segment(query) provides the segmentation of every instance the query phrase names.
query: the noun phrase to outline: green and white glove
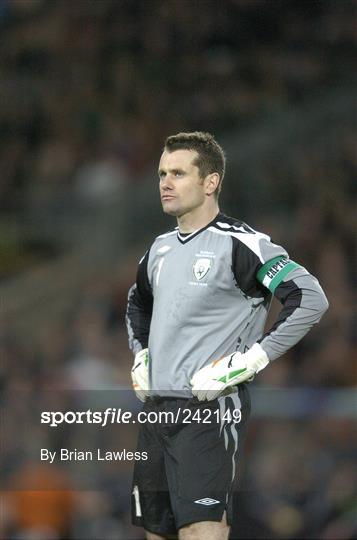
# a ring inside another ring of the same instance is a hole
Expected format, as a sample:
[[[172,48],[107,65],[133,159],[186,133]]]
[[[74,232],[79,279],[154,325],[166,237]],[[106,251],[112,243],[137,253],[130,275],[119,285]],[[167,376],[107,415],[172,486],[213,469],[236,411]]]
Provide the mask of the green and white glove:
[[[190,381],[193,395],[197,397],[199,401],[212,400],[218,396],[227,388],[241,383],[251,378],[265,367],[269,362],[268,356],[259,344],[255,343],[247,352],[243,354],[239,352],[234,353],[219,360],[214,361],[197,372]]]
[[[133,388],[137,396],[143,403],[149,395],[149,374],[148,370],[149,364],[149,352],[147,348],[138,352],[135,356],[134,363],[132,368],[131,373]]]

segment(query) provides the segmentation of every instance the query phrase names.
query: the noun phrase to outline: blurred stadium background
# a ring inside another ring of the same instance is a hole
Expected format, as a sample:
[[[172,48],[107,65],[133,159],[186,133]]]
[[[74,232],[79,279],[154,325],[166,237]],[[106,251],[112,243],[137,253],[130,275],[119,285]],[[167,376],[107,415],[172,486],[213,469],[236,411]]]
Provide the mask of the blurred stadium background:
[[[356,4],[348,0],[77,0],[0,0],[0,274],[1,326],[0,331],[1,469],[0,534],[3,538],[96,540],[143,538],[130,524],[129,511],[131,463],[110,465],[104,473],[92,476],[91,489],[72,488],[77,466],[65,471],[58,465],[41,468],[33,449],[40,434],[29,428],[32,414],[50,403],[54,409],[69,405],[59,388],[69,388],[82,406],[89,391],[129,387],[131,361],[124,324],[127,291],[134,278],[137,262],[155,235],[175,224],[162,214],[158,198],[156,167],[165,136],[183,130],[211,130],[227,151],[228,169],[221,200],[221,209],[270,234],[321,280],[331,306],[318,328],[256,380],[253,386],[253,417],[242,463],[237,501],[239,509],[232,538],[347,539],[356,538],[354,460],[356,445],[355,356],[353,276],[356,152],[356,118],[355,114]],[[43,442],[49,447],[79,447],[73,430]],[[135,437],[129,432],[115,445],[133,447]],[[138,405],[131,392],[125,405],[134,410]]]

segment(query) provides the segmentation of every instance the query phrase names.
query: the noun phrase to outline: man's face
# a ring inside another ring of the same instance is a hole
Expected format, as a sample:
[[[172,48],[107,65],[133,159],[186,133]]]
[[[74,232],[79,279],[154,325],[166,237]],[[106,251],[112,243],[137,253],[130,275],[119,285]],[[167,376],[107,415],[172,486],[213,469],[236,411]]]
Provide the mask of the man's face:
[[[171,152],[164,151],[161,157],[158,171],[160,180],[160,195],[164,213],[179,217],[203,205],[206,199],[204,181],[200,176],[198,167],[193,164],[198,155],[196,151],[186,150],[178,150]]]

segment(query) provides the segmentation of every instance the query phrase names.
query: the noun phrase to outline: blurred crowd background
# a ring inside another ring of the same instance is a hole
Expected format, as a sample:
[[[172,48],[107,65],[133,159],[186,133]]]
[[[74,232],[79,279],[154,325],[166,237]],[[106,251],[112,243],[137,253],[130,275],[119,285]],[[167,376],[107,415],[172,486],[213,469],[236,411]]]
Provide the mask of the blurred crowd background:
[[[110,464],[105,470],[80,469],[78,464],[47,466],[39,463],[38,448],[83,447],[94,436],[92,431],[78,438],[74,429],[42,432],[33,421],[40,411],[110,405],[113,392],[129,411],[140,407],[130,388],[131,358],[124,325],[127,291],[135,277],[137,262],[156,235],[176,225],[161,213],[158,197],[156,168],[165,137],[179,131],[210,130],[226,150],[228,159],[220,209],[271,235],[275,242],[284,245],[294,258],[318,276],[330,302],[330,309],[316,329],[252,383],[253,415],[239,477],[236,518],[231,538],[351,539],[357,537],[354,477],[355,431],[356,338],[354,334],[354,226],[357,158],[355,105],[356,5],[352,0],[79,0],[0,0],[0,345],[1,465],[0,536],[10,539],[142,539],[142,532],[129,524],[131,462]],[[135,433],[119,430],[105,445],[135,449]],[[80,484],[84,476],[91,478],[90,484]]]

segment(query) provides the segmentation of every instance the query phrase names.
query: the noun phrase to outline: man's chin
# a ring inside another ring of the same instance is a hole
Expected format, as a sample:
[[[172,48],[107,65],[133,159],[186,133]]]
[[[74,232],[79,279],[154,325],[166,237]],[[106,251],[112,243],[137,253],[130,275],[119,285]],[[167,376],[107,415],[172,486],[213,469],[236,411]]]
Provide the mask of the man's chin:
[[[179,210],[172,207],[169,206],[171,205],[167,205],[163,204],[162,206],[163,212],[171,216],[177,217],[179,214]]]

